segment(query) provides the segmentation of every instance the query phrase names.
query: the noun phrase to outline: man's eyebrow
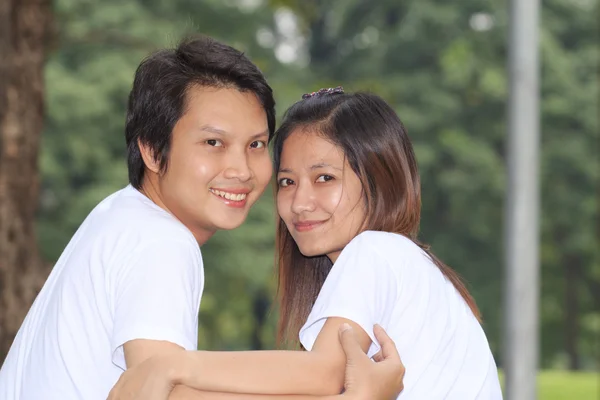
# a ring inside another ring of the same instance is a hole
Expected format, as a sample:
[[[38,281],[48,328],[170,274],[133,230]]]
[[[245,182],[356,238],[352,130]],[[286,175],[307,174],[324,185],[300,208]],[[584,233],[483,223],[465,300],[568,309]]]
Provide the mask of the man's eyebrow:
[[[201,132],[202,131],[220,135],[229,135],[230,133],[222,129],[209,125],[204,125],[200,127]],[[268,136],[270,132],[269,133],[268,127],[266,130],[256,134],[251,137],[252,140],[265,136]]]
[[[229,133],[228,132],[219,128],[209,125],[204,125],[200,127],[200,130],[203,131],[215,134],[222,135],[226,135]]]

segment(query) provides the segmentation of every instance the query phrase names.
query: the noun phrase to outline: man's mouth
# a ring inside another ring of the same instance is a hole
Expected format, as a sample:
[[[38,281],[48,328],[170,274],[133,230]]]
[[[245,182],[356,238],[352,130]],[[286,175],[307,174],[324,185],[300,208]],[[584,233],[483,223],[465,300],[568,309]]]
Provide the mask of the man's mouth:
[[[242,201],[246,199],[248,192],[242,193],[233,193],[231,192],[214,189],[211,188],[210,191],[217,196],[228,200],[235,201]]]
[[[250,191],[249,189],[236,189],[224,190],[220,189],[210,188],[209,191],[227,206],[234,208],[244,208],[247,203],[247,197]]]

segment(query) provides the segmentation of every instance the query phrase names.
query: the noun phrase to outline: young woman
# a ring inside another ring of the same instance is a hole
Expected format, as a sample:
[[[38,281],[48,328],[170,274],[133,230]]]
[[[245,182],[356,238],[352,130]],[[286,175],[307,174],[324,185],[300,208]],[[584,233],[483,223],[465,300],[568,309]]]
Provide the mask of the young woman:
[[[170,378],[162,374],[164,381],[178,382],[197,389],[233,393],[278,394],[332,394],[341,392],[345,357],[337,336],[338,328],[346,322],[353,327],[361,347],[372,357],[380,348],[373,331],[374,324],[380,324],[395,342],[407,371],[400,399],[446,399],[451,400],[502,399],[496,366],[480,323],[477,306],[457,274],[433,255],[417,238],[420,216],[420,185],[415,156],[405,128],[391,107],[376,95],[361,93],[347,94],[337,87],[306,95],[288,110],[274,140],[274,164],[277,177],[277,206],[279,214],[277,245],[279,266],[280,340],[299,344],[309,351],[223,352],[184,352],[165,361],[149,361],[144,370],[132,371],[126,378],[133,387],[158,368],[173,371]]]

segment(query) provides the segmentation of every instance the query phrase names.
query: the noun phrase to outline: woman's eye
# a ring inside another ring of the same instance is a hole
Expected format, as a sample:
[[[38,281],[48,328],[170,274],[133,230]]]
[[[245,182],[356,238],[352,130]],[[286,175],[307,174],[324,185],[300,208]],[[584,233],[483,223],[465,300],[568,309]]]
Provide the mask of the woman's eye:
[[[329,175],[322,175],[317,178],[316,182],[326,182],[330,181],[334,179],[335,178]]]
[[[223,145],[223,144],[220,140],[214,139],[209,139],[208,141],[207,139],[205,143],[209,145],[209,146],[218,147],[222,147]]]
[[[266,147],[266,143],[263,141],[255,141],[251,143],[250,147],[255,149],[264,148]]]
[[[283,178],[279,180],[278,183],[280,187],[286,187],[294,183],[293,182],[291,179],[287,178]]]

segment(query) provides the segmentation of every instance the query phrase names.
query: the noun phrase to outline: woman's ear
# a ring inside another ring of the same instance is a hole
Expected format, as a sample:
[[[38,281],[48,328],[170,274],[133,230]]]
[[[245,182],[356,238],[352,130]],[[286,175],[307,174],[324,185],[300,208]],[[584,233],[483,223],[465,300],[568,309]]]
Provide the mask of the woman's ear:
[[[144,143],[138,138],[137,142],[142,158],[146,167],[151,171],[158,174],[160,170],[160,160],[155,156],[155,152],[148,145]]]

